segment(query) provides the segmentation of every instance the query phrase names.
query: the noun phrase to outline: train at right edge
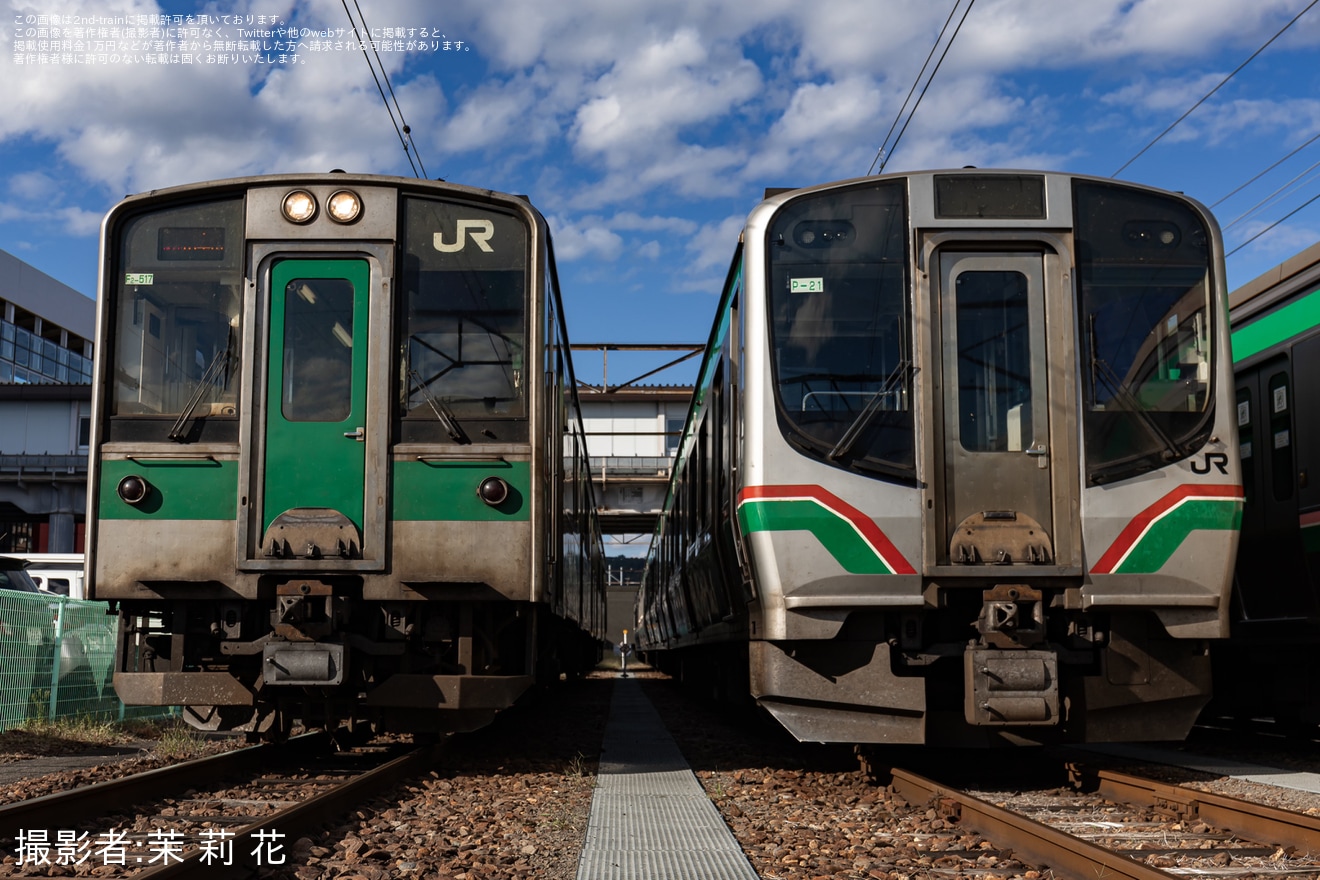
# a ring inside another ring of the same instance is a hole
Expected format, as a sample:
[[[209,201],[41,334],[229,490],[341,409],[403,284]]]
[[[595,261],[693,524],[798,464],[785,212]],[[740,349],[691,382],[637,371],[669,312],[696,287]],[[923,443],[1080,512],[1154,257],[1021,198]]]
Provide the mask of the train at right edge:
[[[1285,731],[1314,731],[1320,723],[1320,475],[1320,244],[1315,245],[1230,293],[1237,435],[1245,499],[1234,587],[1231,605],[1231,639],[1214,643],[1212,653],[1215,694],[1206,717],[1271,718]]]

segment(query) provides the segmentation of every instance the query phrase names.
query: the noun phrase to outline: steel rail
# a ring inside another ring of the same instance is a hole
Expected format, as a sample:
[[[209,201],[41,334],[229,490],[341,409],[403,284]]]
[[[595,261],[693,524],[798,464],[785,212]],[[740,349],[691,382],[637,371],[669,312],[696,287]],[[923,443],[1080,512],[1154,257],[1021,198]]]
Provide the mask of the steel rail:
[[[179,878],[203,878],[214,880],[221,878],[254,876],[264,866],[258,853],[266,842],[259,835],[263,832],[278,832],[286,850],[303,833],[338,819],[349,810],[403,780],[415,776],[433,766],[444,749],[441,744],[421,747],[290,807],[272,814],[235,832],[232,838],[232,864],[216,864],[214,856],[208,860],[206,849],[197,849],[175,862],[146,869],[135,874],[135,880],[175,880]]]
[[[1101,795],[1119,801],[1140,804],[1187,819],[1198,819],[1208,825],[1228,830],[1246,839],[1262,843],[1294,848],[1301,852],[1320,854],[1320,816],[1308,815],[1123,773],[1092,768],[1080,763],[1069,763],[1069,770],[1075,784],[1094,789]]]
[[[70,828],[112,811],[120,805],[147,802],[175,794],[184,783],[246,771],[276,759],[284,748],[293,746],[301,750],[316,747],[327,737],[319,732],[297,737],[282,745],[263,744],[180,763],[14,803],[0,806],[0,839],[15,839],[20,831],[53,827]]]
[[[913,805],[934,804],[940,815],[985,836],[1004,848],[1013,850],[1013,856],[1042,870],[1051,869],[1055,876],[1086,880],[1101,878],[1108,880],[1174,880],[1174,875],[1134,860],[1127,856],[1074,837],[1023,816],[899,768],[889,768],[890,784],[899,795]]]

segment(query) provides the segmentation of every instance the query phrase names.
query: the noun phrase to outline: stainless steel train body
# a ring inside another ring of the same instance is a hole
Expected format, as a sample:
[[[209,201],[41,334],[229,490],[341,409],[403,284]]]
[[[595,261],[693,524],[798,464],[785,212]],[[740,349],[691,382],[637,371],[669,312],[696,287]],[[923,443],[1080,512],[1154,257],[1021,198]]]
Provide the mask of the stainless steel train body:
[[[1271,717],[1288,726],[1313,729],[1320,721],[1320,528],[1320,322],[1320,247],[1319,243],[1234,291],[1230,297],[1233,352],[1236,369],[1236,411],[1245,493],[1245,505],[1236,576],[1231,640],[1213,646],[1216,693],[1212,712],[1256,718]]]
[[[588,668],[598,657],[604,609],[601,547],[549,235],[544,219],[524,198],[437,182],[339,174],[240,178],[131,196],[109,213],[103,228],[88,527],[90,595],[118,607],[122,623],[114,686],[130,704],[185,705],[189,722],[206,729],[276,734],[297,719],[309,724],[368,721],[391,729],[460,730],[485,724],[536,679]]]
[[[973,744],[1183,737],[1211,692],[1207,641],[1226,634],[1230,579],[1242,506],[1220,235],[1210,214],[1188,198],[1148,188],[1065,174],[963,170],[874,177],[773,194],[750,214],[729,274],[638,603],[639,649],[685,678],[707,678],[721,691],[744,686],[800,740]]]

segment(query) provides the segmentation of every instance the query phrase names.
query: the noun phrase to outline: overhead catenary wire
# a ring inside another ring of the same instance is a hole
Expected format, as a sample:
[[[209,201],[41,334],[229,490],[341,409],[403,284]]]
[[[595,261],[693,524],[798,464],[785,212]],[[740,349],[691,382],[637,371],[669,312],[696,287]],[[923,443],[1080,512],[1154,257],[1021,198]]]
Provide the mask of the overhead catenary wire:
[[[1244,212],[1228,223],[1222,225],[1222,229],[1226,231],[1249,217],[1267,204],[1286,194],[1292,194],[1284,192],[1291,188],[1294,192],[1300,186],[1300,182],[1320,166],[1320,161],[1312,164]]]
[[[370,30],[357,0],[353,0],[353,5],[357,12],[365,37],[359,31],[358,24],[348,6],[348,0],[340,0],[345,12],[351,24],[377,88],[413,172],[414,176],[424,178],[428,176],[423,162],[411,137],[411,130],[405,121],[403,113],[378,53],[373,46],[368,54]],[[373,65],[372,58],[373,53],[376,59]],[[389,98],[386,97],[386,88],[389,92]],[[380,85],[383,78],[385,86]]]
[[[1225,257],[1231,256],[1244,247],[1259,238],[1313,203],[1320,199],[1320,192],[1296,208],[1241,243],[1236,247],[1226,253]]]
[[[884,169],[897,147],[908,126],[914,117],[919,106],[954,42],[974,4],[976,0],[969,0],[955,29],[920,92],[907,117],[890,147],[888,152],[880,162],[879,173],[883,173]],[[956,12],[959,0],[955,0],[954,11]],[[885,152],[883,143],[880,152]],[[1320,2],[1320,0],[1313,0],[1313,2]],[[954,12],[950,12],[951,19]],[[943,28],[940,37],[944,33]],[[945,26],[947,30],[947,20]],[[938,37],[936,44],[938,47]]]
[[[898,111],[878,150],[867,172],[869,176],[886,151],[886,146],[898,125],[930,62],[940,45],[961,0],[955,0],[954,4],[911,86],[909,91]]]
[[[1304,149],[1320,139],[1320,132],[1306,141],[1236,188],[1210,205],[1212,209],[1223,203],[1236,194],[1257,181],[1268,173],[1299,153]]]
[[[1250,63],[1268,47],[1288,30],[1320,0],[1311,0],[1311,2],[1236,68],[1164,130],[1113,173],[1110,177],[1116,177],[1155,145]]]

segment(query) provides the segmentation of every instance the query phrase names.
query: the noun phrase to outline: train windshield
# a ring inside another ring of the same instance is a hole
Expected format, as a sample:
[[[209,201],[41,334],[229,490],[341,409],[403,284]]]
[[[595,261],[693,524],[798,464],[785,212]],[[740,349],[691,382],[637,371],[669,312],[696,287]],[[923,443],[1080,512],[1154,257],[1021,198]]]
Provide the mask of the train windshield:
[[[231,439],[236,435],[242,296],[243,200],[229,199],[161,210],[129,219],[118,231],[120,246],[113,287],[112,319],[114,326],[110,367],[110,439]]]
[[[1077,181],[1074,186],[1080,339],[1083,373],[1085,459],[1090,483],[1121,478],[1186,456],[1202,445],[1211,427],[1212,391],[1211,238],[1202,216],[1183,201],[1155,193],[1109,184]]]
[[[907,216],[904,185],[900,182],[869,185],[800,198],[787,204],[777,215],[768,234],[770,328],[778,419],[786,437],[804,451],[834,465],[901,477],[911,476],[914,465],[914,438],[910,386],[912,370],[906,247]]]
[[[406,440],[467,442],[474,430],[491,440],[526,439],[526,392],[525,372],[526,319],[529,288],[527,223],[519,217],[465,204],[413,197],[406,200],[403,279],[405,300],[401,344],[400,394],[403,416],[402,437]]]

